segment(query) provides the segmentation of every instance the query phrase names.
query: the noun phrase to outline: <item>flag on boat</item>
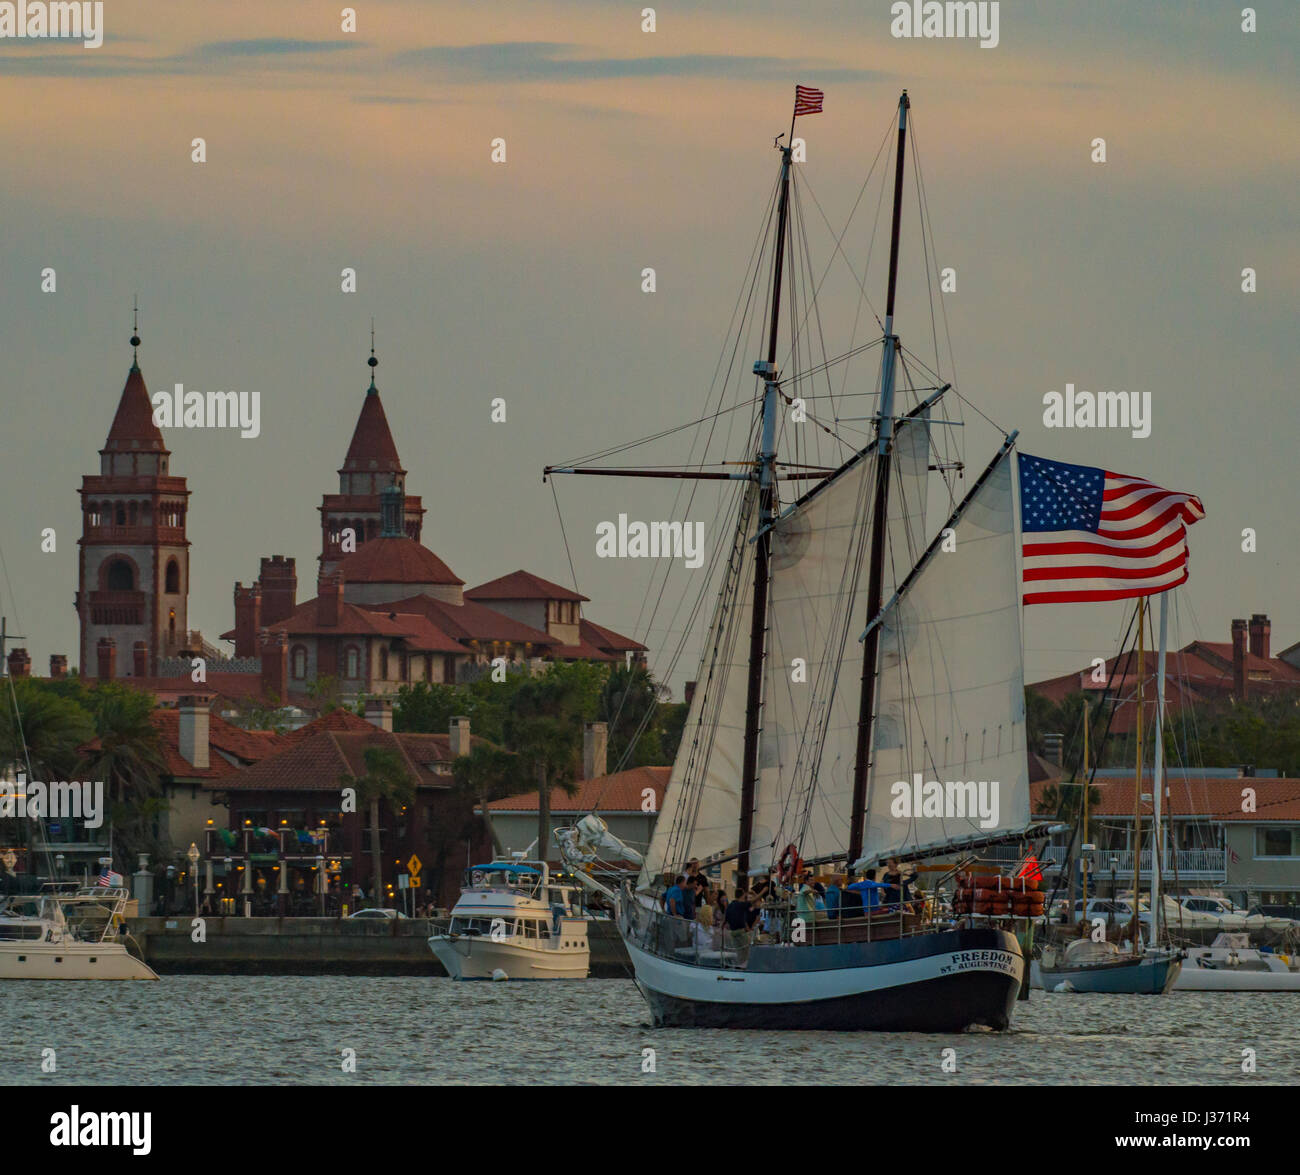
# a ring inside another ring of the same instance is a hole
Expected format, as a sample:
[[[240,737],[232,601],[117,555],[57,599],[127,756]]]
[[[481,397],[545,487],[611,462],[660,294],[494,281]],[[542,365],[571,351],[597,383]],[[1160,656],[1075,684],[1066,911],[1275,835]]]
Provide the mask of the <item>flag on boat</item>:
[[[116,887],[122,885],[124,877],[120,874],[111,870],[108,866],[104,866],[97,880],[97,885],[108,887]]]
[[[1030,456],[1019,453],[1019,474],[1025,604],[1121,600],[1159,593],[1185,582],[1188,577],[1186,526],[1206,516],[1200,500],[1190,493],[1166,490],[1142,478]]]
[[[796,84],[796,92],[794,116],[818,113],[823,111],[824,92],[819,89]]]
[[[1038,861],[1035,855],[1031,854],[1026,860],[1020,869],[1015,875],[1017,879],[1022,878],[1037,881],[1043,880],[1043,875]]]

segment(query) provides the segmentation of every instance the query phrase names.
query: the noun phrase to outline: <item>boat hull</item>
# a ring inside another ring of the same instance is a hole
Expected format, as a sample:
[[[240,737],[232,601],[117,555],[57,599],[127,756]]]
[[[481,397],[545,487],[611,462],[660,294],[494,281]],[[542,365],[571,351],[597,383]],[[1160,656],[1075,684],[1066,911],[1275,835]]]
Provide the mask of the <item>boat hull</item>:
[[[0,947],[0,979],[49,980],[157,980],[158,976],[148,965],[133,956],[119,943],[71,943],[9,942]]]
[[[1207,967],[1196,963],[1197,953],[1192,950],[1172,988],[1176,991],[1283,991],[1300,992],[1300,972],[1244,969],[1239,967],[1225,966]]]
[[[458,980],[493,980],[495,971],[502,971],[509,980],[583,979],[587,977],[589,966],[589,948],[542,948],[509,941],[494,941],[488,936],[462,936],[434,935],[427,940],[430,948],[452,978]]]
[[[1001,1030],[1008,1026],[1024,976],[1024,961],[1015,936],[990,928],[932,932],[891,941],[817,946],[750,948],[750,966],[740,970],[679,963],[645,951],[627,941],[637,981],[658,1026],[668,1027],[949,1033],[979,1025]]]
[[[1148,957],[1127,959],[1088,966],[1043,968],[1038,960],[1033,960],[1030,969],[1030,985],[1041,990],[1054,991],[1062,982],[1069,982],[1074,992],[1109,994],[1165,994],[1173,987],[1181,969],[1181,958]]]

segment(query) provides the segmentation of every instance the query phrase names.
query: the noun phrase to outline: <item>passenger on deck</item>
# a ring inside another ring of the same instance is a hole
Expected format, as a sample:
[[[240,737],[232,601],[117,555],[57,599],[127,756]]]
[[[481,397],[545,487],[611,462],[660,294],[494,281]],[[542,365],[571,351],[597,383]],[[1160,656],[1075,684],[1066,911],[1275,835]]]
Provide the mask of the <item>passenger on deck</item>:
[[[844,879],[841,875],[836,874],[831,877],[830,882],[825,891],[824,900],[827,917],[831,920],[837,920],[840,916],[840,910],[842,894],[842,886]]]
[[[664,909],[670,916],[679,917],[683,916],[683,888],[685,881],[685,875],[677,875],[674,884],[667,889],[664,895]]]
[[[865,910],[869,911],[879,908],[881,901],[881,891],[885,888],[883,884],[870,878],[866,878],[848,885],[846,893],[854,893],[858,894]]]
[[[694,921],[696,914],[696,886],[685,877],[680,877],[677,882],[681,893],[681,907],[680,916],[689,921]]]
[[[901,902],[909,902],[912,897],[911,886],[915,879],[915,872],[904,876],[897,858],[890,857],[887,862],[887,866],[882,879],[886,887],[884,898],[886,904],[895,905]]]

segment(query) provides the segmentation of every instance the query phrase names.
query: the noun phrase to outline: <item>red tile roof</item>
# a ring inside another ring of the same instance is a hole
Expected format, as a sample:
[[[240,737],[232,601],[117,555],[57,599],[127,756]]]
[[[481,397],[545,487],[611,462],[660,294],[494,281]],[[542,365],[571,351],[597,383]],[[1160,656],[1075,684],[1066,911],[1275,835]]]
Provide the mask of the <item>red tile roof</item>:
[[[158,741],[168,775],[177,778],[213,779],[226,777],[239,771],[239,766],[233,765],[219,752],[223,752],[246,763],[252,763],[273,756],[283,745],[281,737],[271,731],[249,731],[233,725],[216,714],[209,714],[209,766],[205,768],[196,767],[183,757],[179,748],[179,711],[175,709],[157,708],[150,713],[150,722],[158,732]],[[80,749],[84,751],[99,749],[100,741],[97,737]],[[190,693],[196,692],[191,682]]]
[[[1252,822],[1295,819],[1289,814],[1300,802],[1300,779],[1248,777],[1232,778],[1170,777],[1167,781],[1168,798],[1163,806],[1164,813],[1179,817],[1200,817],[1214,820]],[[1097,778],[1093,785],[1101,794],[1100,803],[1090,805],[1090,814],[1100,817],[1133,818],[1135,781],[1133,777],[1117,778]],[[1035,816],[1051,816],[1040,807],[1045,783],[1033,783],[1031,787],[1031,806]],[[1249,786],[1255,793],[1255,812],[1242,812],[1243,790]],[[1149,774],[1144,776],[1142,786],[1144,792],[1150,795],[1154,782]],[[1142,801],[1143,815],[1151,815],[1152,802]]]
[[[310,722],[281,736],[280,748],[287,748],[323,732],[366,732],[376,729],[375,725],[346,707],[339,707],[321,715]]]
[[[132,677],[116,679],[117,683],[152,694],[161,702],[174,703],[179,697],[199,693],[214,696],[213,710],[220,709],[222,704],[233,706],[249,700],[262,704],[270,702],[263,694],[261,673],[208,672],[205,682],[196,684],[188,672],[175,676],[153,677]],[[305,693],[290,692],[289,698],[277,700],[276,705],[299,704],[310,704],[310,700]]]
[[[383,604],[364,607],[344,602],[339,606],[339,623],[325,626],[319,622],[318,598],[299,604],[288,618],[267,627],[270,632],[284,632],[290,635],[374,635],[405,639],[413,651],[432,652],[466,653],[465,647],[421,612],[402,609],[399,604]]]
[[[464,581],[457,577],[446,564],[427,548],[407,537],[381,537],[365,541],[356,552],[346,557],[338,567],[346,583],[370,583],[462,585]]]
[[[144,451],[167,452],[163,436],[153,419],[153,409],[142,374],[134,363],[125,383],[105,445],[106,450],[137,452]]]
[[[448,735],[390,733],[371,726],[367,731],[352,730],[344,731],[323,730],[298,741],[278,753],[223,779],[222,788],[243,791],[338,791],[341,775],[360,776],[365,773],[364,751],[373,746],[396,750],[419,788],[445,790],[452,786],[450,740]],[[433,765],[447,764],[447,771],[434,771]]]
[[[556,813],[585,813],[590,812],[643,814],[643,794],[646,788],[653,792],[656,812],[661,806],[671,770],[668,766],[643,766],[577,783],[576,795],[570,796],[557,787],[551,791],[551,812]],[[493,812],[536,812],[538,808],[538,792],[534,791],[491,802],[488,809]]]
[[[479,600],[518,600],[529,599],[583,602],[589,598],[523,570],[518,570],[465,591],[465,596]]]
[[[583,641],[602,649],[617,651],[647,651],[647,646],[584,618],[580,620],[580,635]]]
[[[449,604],[421,594],[385,605],[367,605],[368,608],[396,610],[400,612],[418,612],[426,616],[443,631],[458,640],[506,641],[518,644],[530,643],[546,651],[559,643],[547,633],[506,616],[485,605],[466,599],[461,605]]]
[[[346,456],[342,472],[366,472],[371,471],[404,473],[377,389],[372,384],[365,397]]]

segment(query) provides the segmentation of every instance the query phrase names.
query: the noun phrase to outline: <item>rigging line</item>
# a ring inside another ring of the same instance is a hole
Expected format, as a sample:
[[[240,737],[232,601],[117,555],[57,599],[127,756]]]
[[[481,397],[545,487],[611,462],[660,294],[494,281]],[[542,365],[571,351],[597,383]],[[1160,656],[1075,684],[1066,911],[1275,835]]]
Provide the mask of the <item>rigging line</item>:
[[[720,416],[750,407],[762,397],[756,395],[749,400],[742,401],[699,418],[652,433],[636,439],[566,461],[553,463],[559,467],[565,467],[588,463],[606,458],[698,426],[716,421]]]
[[[558,501],[558,495],[556,489],[555,479],[551,477],[550,481],[558,520],[569,566],[575,593],[581,594],[579,587],[573,560],[561,510]]]
[[[960,401],[968,406],[991,425],[1005,436],[1010,434],[998,422],[984,412],[975,404],[964,396],[954,385],[951,389]],[[927,364],[907,348],[900,343],[900,350],[905,351],[922,369],[929,376],[938,378],[935,373],[930,370]]]
[[[915,119],[913,115],[911,130],[917,182],[924,210],[924,216],[932,246],[935,246],[933,226],[928,207],[928,191],[925,184],[915,129]],[[955,355],[952,346],[945,301],[941,296],[939,302],[940,314],[945,326],[945,338],[947,346],[949,367],[952,372],[952,382],[955,386],[958,382],[955,361]]]
[[[935,368],[937,372],[941,367],[935,310],[930,247],[933,243],[927,235],[926,228],[925,210],[919,178],[916,185],[918,205],[918,220],[925,267],[927,290],[935,355]],[[919,168],[918,149],[914,126],[911,141],[914,168]],[[919,177],[919,170],[915,173]]]

